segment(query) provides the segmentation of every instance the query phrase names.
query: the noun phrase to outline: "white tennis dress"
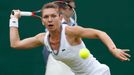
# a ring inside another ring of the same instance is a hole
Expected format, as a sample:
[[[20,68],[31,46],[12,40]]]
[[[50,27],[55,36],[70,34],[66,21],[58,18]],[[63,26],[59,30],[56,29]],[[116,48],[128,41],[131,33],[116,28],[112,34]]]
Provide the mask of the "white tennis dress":
[[[51,53],[52,56],[57,60],[59,61],[55,61],[55,62],[59,62],[60,61],[64,63],[70,67],[71,69],[75,74],[76,75],[110,75],[110,71],[108,66],[105,65],[100,63],[94,58],[92,54],[90,54],[90,55],[87,59],[83,59],[79,57],[79,52],[82,48],[86,48],[85,44],[84,44],[82,40],[81,43],[79,45],[73,46],[70,45],[66,38],[65,31],[65,29],[66,25],[63,25],[62,28],[61,36],[60,45],[59,52],[54,52],[56,51],[52,50],[48,40],[49,32],[47,32],[45,38],[44,37],[44,42],[47,48]],[[47,73],[51,72],[51,68],[52,70],[54,67],[56,72],[58,68],[56,70],[56,68],[53,64],[53,66],[50,65],[55,63],[53,62],[52,63],[47,65],[46,75],[48,75]],[[66,71],[65,73],[64,69],[62,70],[61,68],[61,71],[63,71],[63,75],[72,75],[70,74],[65,74],[68,72]],[[55,75],[54,73],[50,73],[52,74],[48,74],[51,75]]]

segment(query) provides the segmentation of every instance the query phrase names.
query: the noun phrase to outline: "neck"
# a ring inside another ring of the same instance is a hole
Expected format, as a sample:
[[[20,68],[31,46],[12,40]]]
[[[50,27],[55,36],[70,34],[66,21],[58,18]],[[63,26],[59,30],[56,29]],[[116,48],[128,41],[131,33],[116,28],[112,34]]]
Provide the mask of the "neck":
[[[61,32],[61,28],[60,26],[59,30],[54,30],[56,31],[49,32],[50,39],[51,39],[55,40],[60,38]]]

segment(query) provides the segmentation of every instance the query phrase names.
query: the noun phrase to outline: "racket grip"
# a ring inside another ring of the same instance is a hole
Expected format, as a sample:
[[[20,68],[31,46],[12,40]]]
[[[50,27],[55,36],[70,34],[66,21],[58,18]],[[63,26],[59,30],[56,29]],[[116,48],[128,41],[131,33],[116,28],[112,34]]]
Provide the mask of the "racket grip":
[[[22,11],[20,13],[21,16],[34,16],[36,14],[34,12]],[[11,12],[13,16],[15,13],[14,11]]]
[[[20,14],[22,16],[34,16],[34,13],[33,12],[21,11]]]

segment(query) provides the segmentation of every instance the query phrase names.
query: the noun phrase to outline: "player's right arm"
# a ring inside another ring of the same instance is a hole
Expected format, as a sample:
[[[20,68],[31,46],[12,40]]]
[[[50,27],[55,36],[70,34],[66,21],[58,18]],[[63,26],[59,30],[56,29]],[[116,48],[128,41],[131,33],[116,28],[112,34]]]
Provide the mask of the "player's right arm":
[[[18,20],[20,15],[20,11],[18,10],[13,11],[16,13],[13,15],[11,13],[10,20],[10,44],[12,48],[21,49],[27,49],[32,48],[43,45],[43,39],[45,35],[45,33],[41,33],[33,37],[28,38],[21,40],[20,39],[19,33],[18,30]]]

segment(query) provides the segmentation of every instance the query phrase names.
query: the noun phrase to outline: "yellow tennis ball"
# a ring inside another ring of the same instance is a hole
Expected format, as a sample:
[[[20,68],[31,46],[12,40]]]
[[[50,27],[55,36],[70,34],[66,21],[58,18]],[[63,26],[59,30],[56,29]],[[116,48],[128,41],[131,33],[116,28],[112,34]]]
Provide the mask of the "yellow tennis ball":
[[[86,48],[84,48],[80,50],[79,55],[81,58],[85,59],[89,57],[90,55],[90,51]]]

